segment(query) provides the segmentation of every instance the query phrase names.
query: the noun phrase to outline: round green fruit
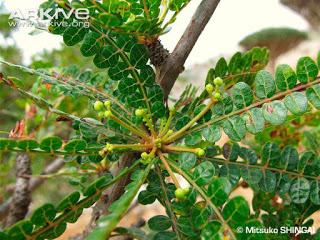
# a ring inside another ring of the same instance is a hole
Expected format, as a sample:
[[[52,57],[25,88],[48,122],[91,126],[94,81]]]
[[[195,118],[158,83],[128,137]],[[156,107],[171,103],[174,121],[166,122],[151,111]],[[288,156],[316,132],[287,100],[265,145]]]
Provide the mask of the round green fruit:
[[[104,112],[104,116],[107,118],[108,118],[112,116],[112,112],[108,110]]]
[[[221,100],[221,93],[217,92],[214,94],[214,98],[217,100]]]
[[[214,79],[214,84],[217,86],[222,86],[223,84],[223,80],[219,77],[218,77]]]
[[[205,87],[206,91],[210,94],[213,92],[214,88],[215,87],[211,84],[207,84]]]
[[[100,111],[103,110],[103,106],[104,106],[102,102],[100,101],[96,101],[94,104],[94,108],[96,111]]]
[[[145,109],[136,109],[135,111],[135,115],[138,117],[143,117],[144,116],[146,112]]]
[[[196,150],[196,155],[200,157],[201,157],[205,155],[205,151],[203,149],[199,148],[197,149]]]
[[[175,197],[179,200],[184,200],[186,198],[190,191],[190,189],[188,188],[182,189],[184,188],[177,188],[175,191]]]

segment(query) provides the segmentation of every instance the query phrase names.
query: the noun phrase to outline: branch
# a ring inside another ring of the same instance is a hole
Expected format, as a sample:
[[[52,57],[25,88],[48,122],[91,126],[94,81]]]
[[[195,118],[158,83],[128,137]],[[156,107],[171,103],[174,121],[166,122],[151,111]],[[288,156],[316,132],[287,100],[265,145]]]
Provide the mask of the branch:
[[[62,158],[57,158],[46,167],[42,173],[43,175],[54,173],[61,169],[64,165],[64,162]],[[0,206],[0,220],[7,216],[7,215],[9,211],[10,204],[13,199],[13,197],[10,197],[8,200],[1,205]],[[43,184],[46,179],[42,178],[32,178],[29,183],[29,191],[33,191]]]
[[[29,206],[31,202],[31,192],[29,188],[29,179],[22,176],[25,175],[31,175],[31,168],[30,159],[28,155],[24,153],[17,156],[16,163],[16,180],[15,189],[8,206],[8,210],[9,209],[7,218],[5,220],[5,226],[7,227],[12,225],[20,220],[24,219],[29,210]]]
[[[160,68],[160,73],[157,80],[164,92],[165,97],[167,98],[177,78],[184,68],[184,64],[200,35],[213,14],[220,0],[202,0],[185,31],[176,46],[174,50],[167,59],[163,66]]]

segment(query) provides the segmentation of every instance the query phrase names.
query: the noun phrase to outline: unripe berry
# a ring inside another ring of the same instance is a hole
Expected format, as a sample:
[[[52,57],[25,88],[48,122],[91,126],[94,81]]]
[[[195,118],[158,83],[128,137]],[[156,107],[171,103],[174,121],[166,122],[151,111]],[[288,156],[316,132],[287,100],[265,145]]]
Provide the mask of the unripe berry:
[[[104,117],[104,112],[99,112],[98,115],[101,119],[102,118]]]
[[[110,101],[106,101],[105,100],[104,105],[107,109],[110,109],[111,103]]]
[[[200,157],[205,155],[205,151],[203,149],[199,148],[197,148],[196,151],[196,155]]]
[[[143,117],[144,116],[146,112],[145,109],[136,109],[135,111],[135,115],[138,117]]]
[[[212,84],[207,84],[205,87],[206,91],[210,94],[213,92],[214,88]]]
[[[155,141],[155,145],[159,148],[160,148],[162,143],[161,144],[161,139],[159,138],[158,137]]]
[[[214,79],[214,84],[217,86],[222,86],[223,84],[223,80],[219,77],[218,77]]]
[[[107,148],[105,149],[109,152],[112,152],[113,151],[113,147],[112,144],[107,143],[105,148]]]
[[[183,191],[186,196],[190,193],[190,188],[184,188]]]
[[[148,159],[149,156],[148,153],[144,152],[141,154],[141,158],[145,160]]]
[[[169,135],[173,134],[174,131],[170,129],[169,131],[168,129],[167,135]]]
[[[109,110],[108,110],[104,112],[104,116],[107,118],[108,118],[112,116],[112,112]]]
[[[219,92],[217,92],[214,94],[214,98],[217,100],[221,100],[221,93]]]
[[[96,101],[94,104],[94,109],[97,111],[101,111],[103,108],[103,103],[100,101]]]
[[[175,191],[175,197],[179,200],[185,200],[190,191],[189,188],[184,189],[182,188],[177,188]]]

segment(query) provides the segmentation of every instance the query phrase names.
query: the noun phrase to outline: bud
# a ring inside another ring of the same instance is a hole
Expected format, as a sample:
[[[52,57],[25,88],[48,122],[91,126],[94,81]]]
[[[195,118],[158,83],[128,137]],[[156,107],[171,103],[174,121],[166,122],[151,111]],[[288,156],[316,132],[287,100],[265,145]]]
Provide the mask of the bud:
[[[205,151],[203,149],[199,148],[197,148],[196,151],[196,155],[200,157],[201,157],[205,155]]]

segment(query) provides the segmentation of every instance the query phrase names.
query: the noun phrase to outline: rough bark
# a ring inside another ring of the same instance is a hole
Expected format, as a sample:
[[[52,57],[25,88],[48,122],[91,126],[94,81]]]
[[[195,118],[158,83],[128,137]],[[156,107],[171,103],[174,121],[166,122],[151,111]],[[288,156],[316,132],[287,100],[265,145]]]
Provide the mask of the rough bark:
[[[7,227],[12,225],[20,220],[24,219],[29,210],[29,206],[31,202],[31,196],[29,188],[29,178],[22,177],[26,175],[31,175],[31,168],[30,159],[27,154],[19,154],[16,160],[16,180],[15,189],[12,198],[10,202],[8,215],[5,221],[5,226]]]
[[[64,162],[62,158],[57,158],[46,167],[42,173],[43,175],[50,174],[54,173],[61,169],[64,165]],[[13,197],[11,197],[5,201],[0,207],[0,220],[7,216],[9,212],[11,202],[13,201]],[[29,182],[29,191],[31,192],[33,191],[43,184],[45,180],[44,178],[31,178]]]

